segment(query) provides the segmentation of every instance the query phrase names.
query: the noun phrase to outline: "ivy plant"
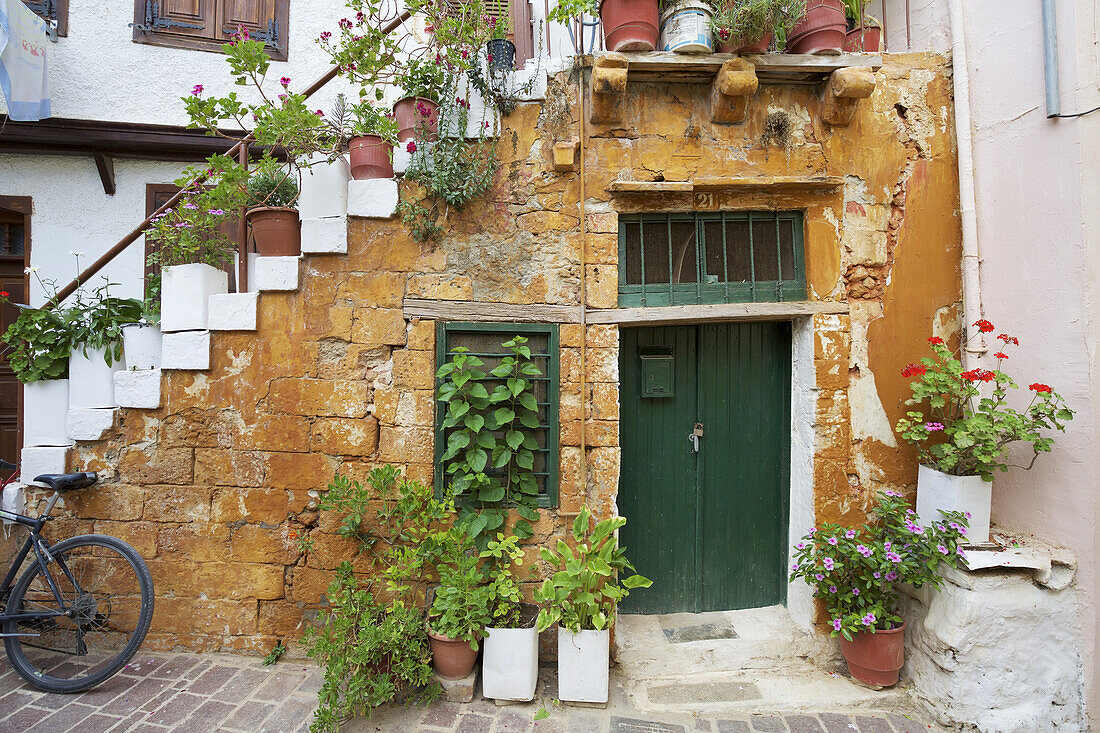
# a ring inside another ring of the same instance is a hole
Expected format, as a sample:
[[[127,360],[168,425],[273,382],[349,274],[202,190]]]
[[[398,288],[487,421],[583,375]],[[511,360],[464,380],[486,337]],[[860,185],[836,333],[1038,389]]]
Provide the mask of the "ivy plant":
[[[574,633],[584,630],[602,630],[610,627],[617,602],[626,597],[632,589],[650,587],[652,581],[634,572],[634,566],[625,558],[625,550],[619,546],[616,532],[628,521],[623,517],[613,517],[598,522],[590,529],[592,517],[588,505],[583,505],[572,526],[573,548],[563,539],[558,539],[556,551],[543,547],[540,552],[542,559],[558,569],[552,577],[545,580],[535,593],[535,601],[546,605],[538,612],[537,627],[540,632],[557,623]],[[621,577],[628,570],[633,574]]]
[[[538,521],[538,487],[534,473],[534,452],[538,446],[533,431],[538,430],[538,406],[532,378],[542,374],[534,363],[525,337],[516,336],[503,344],[509,353],[488,373],[480,369],[485,363],[463,347],[456,348],[454,357],[438,369],[437,376],[441,383],[436,397],[446,406],[442,423],[446,441],[442,459],[451,489],[460,506],[460,521],[466,523],[478,546],[484,548],[492,534],[504,525],[510,508],[514,507],[519,516],[511,529],[521,540],[533,536],[532,522]],[[491,393],[486,385],[490,382],[496,382]]]

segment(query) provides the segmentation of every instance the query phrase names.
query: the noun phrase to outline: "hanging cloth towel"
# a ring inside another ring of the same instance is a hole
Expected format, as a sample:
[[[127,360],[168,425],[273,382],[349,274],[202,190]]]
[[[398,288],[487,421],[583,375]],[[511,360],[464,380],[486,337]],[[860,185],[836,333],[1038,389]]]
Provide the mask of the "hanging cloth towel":
[[[37,121],[51,116],[46,54],[48,23],[31,11],[19,0],[0,0],[0,87],[5,97],[9,118],[16,121]]]

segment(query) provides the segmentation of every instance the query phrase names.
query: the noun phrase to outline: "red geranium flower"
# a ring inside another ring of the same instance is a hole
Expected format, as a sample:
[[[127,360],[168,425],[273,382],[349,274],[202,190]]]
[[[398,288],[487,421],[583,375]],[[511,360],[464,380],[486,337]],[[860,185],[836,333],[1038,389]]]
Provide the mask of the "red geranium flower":
[[[0,291],[0,297],[4,297],[5,298],[9,297],[9,293],[6,291]]]
[[[1017,338],[1006,334],[1001,334],[997,336],[997,340],[1002,340],[1006,344],[1011,343],[1015,345],[1019,345],[1019,342]]]
[[[1009,358],[1007,355],[1002,352],[996,352],[992,355],[998,359],[1005,359]]]
[[[1052,392],[1052,388],[1048,385],[1040,383],[1034,383],[1029,385],[1029,389],[1038,393],[1048,393]]]
[[[989,321],[985,319],[980,319],[973,324],[983,333],[993,332],[994,328],[993,324]]]
[[[988,382],[992,381],[995,375],[990,371],[979,369],[973,369],[973,370],[962,372],[961,376],[969,381],[975,381]]]
[[[902,376],[905,377],[917,376],[925,374],[928,370],[923,365],[915,364],[908,364],[902,372]]]
[[[927,339],[927,342],[936,345],[944,345],[944,340],[939,337],[931,337]]]

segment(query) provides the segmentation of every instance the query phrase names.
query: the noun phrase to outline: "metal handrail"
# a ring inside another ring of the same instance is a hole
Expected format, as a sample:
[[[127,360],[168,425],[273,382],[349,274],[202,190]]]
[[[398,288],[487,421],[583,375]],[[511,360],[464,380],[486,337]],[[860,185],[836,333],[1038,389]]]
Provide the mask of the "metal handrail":
[[[175,205],[183,195],[204,183],[208,177],[204,172],[190,181],[132,230],[73,279],[41,308],[50,309],[62,302],[140,237],[148,228],[153,221]],[[339,73],[339,66],[334,65],[327,72],[306,88],[303,96],[308,99],[335,78]],[[245,250],[245,241],[243,237],[239,243],[239,268],[238,291],[243,291],[247,285],[247,254]],[[227,157],[240,156],[242,161],[248,161],[248,144],[254,140],[253,134],[250,133],[226,152]],[[382,29],[384,34],[390,34],[411,17],[411,11],[405,10]],[[246,225],[242,214],[240,225],[243,231]]]

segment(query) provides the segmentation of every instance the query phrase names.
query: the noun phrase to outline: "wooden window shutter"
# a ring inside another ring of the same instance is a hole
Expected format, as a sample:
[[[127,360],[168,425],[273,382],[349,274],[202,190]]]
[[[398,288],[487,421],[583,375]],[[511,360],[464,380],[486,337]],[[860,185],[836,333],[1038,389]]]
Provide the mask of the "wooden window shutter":
[[[245,27],[253,39],[265,41],[267,53],[275,60],[287,60],[289,0],[135,0],[134,42],[219,52],[241,25]]]
[[[37,15],[50,23],[57,31],[57,35],[63,37],[67,36],[68,24],[68,8],[69,0],[23,0],[24,4]]]
[[[148,35],[168,36],[186,38],[212,38],[215,19],[215,0],[135,0],[135,31]]]
[[[270,52],[285,54],[287,42],[287,15],[288,3],[284,0],[218,0],[218,38],[225,41],[231,40],[231,36],[242,26],[248,30],[251,38],[265,41]]]

